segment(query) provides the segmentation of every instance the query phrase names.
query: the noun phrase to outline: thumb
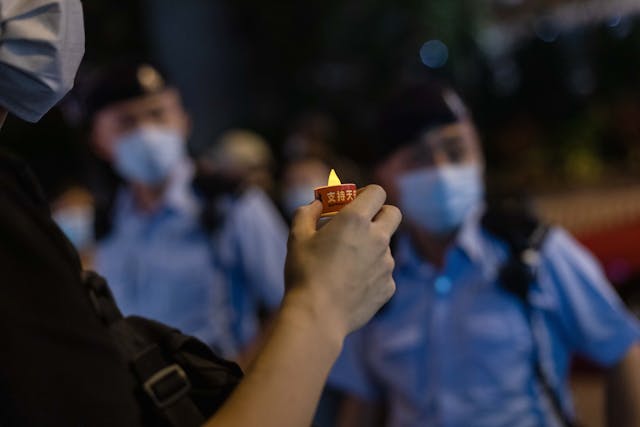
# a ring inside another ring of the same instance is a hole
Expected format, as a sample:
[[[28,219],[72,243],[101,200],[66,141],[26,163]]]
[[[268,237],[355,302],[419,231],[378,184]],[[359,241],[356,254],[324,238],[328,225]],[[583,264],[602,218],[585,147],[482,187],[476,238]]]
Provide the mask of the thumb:
[[[297,237],[306,237],[311,235],[316,232],[318,221],[322,212],[322,202],[316,200],[308,205],[298,208],[292,222],[291,233]]]

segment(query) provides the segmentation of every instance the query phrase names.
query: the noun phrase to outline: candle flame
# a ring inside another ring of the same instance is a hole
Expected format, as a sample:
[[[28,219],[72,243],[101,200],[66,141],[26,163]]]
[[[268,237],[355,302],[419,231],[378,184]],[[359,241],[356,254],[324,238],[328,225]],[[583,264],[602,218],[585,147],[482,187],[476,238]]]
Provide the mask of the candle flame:
[[[331,171],[328,180],[328,186],[336,186],[341,185],[341,182],[334,169],[331,169]]]

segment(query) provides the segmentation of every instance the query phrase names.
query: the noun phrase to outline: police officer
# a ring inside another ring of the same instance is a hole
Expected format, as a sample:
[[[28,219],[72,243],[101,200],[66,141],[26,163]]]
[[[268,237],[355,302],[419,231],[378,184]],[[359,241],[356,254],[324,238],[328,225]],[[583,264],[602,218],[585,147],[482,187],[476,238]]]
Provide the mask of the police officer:
[[[638,324],[623,306],[592,256],[561,228],[550,229],[541,245],[539,263],[534,283],[527,284],[524,300],[506,289],[499,272],[512,255],[507,242],[481,225],[485,210],[483,178],[484,162],[478,135],[464,104],[452,89],[434,82],[412,86],[394,95],[381,116],[381,134],[385,137],[376,174],[392,200],[401,207],[405,220],[395,246],[397,295],[370,325],[350,339],[329,383],[352,396],[343,413],[343,425],[355,426],[364,418],[360,413],[372,403],[383,404],[387,412],[386,426],[446,426],[509,427],[569,425],[574,421],[567,381],[571,357],[577,353],[605,366],[613,385],[609,398],[612,403],[627,403],[615,411],[611,426],[638,425],[640,358]]]
[[[93,81],[87,99],[90,144],[98,156],[108,163],[122,180],[111,209],[111,231],[96,245],[95,270],[106,277],[124,313],[141,315],[174,325],[186,333],[196,336],[228,357],[236,357],[250,346],[260,330],[259,311],[272,312],[278,307],[284,291],[283,275],[287,230],[282,218],[265,192],[256,186],[248,186],[240,191],[230,188],[221,190],[227,196],[215,201],[220,217],[212,230],[205,224],[203,212],[208,203],[194,192],[194,164],[186,152],[191,123],[179,93],[156,68],[144,63],[133,62],[115,65],[102,70]]]

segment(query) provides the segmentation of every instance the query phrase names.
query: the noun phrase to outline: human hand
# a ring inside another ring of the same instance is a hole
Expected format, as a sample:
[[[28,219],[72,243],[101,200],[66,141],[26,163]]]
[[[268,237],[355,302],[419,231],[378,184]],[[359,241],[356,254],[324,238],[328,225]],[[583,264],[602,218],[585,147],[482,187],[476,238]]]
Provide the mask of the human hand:
[[[401,221],[401,213],[396,207],[385,205],[386,193],[380,186],[371,185],[360,191],[356,199],[345,207],[322,228],[316,229],[323,205],[317,201],[298,210],[293,222],[288,244],[288,253],[285,271],[287,290],[283,305],[298,305],[312,314],[317,321],[321,322],[342,338],[365,324],[395,292],[395,284],[392,277],[394,262],[389,248],[390,239]]]

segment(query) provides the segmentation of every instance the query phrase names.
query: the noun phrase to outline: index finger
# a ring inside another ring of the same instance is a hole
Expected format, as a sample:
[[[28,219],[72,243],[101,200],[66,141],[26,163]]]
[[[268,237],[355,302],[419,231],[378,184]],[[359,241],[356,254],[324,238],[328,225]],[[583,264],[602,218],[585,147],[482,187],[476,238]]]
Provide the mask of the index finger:
[[[356,198],[350,203],[342,209],[342,212],[357,212],[361,214],[369,220],[373,219],[382,207],[386,199],[386,193],[384,189],[378,185],[372,184],[374,185],[369,185],[363,189],[359,190]]]
[[[375,217],[373,223],[377,225],[382,228],[382,230],[390,236],[396,231],[400,224],[402,219],[402,215],[400,211],[397,207],[390,205],[384,205]]]
[[[308,205],[298,208],[292,222],[291,229],[291,233],[300,237],[312,235],[316,230],[316,225],[322,211],[322,203],[314,199],[314,201]]]

